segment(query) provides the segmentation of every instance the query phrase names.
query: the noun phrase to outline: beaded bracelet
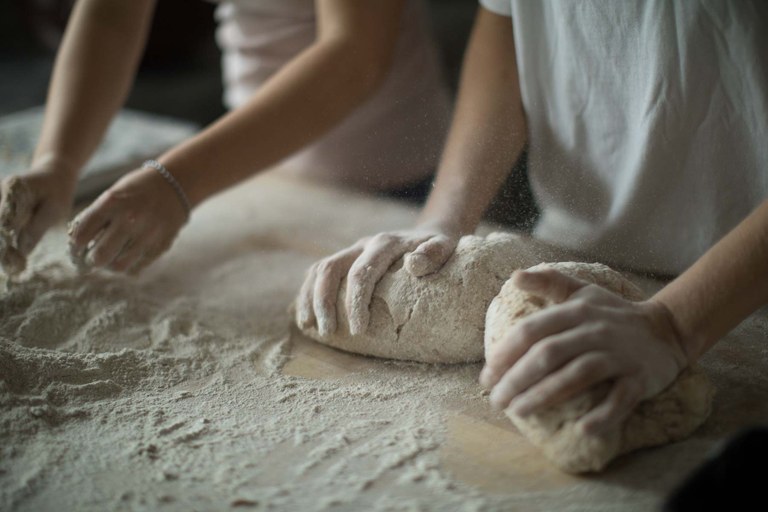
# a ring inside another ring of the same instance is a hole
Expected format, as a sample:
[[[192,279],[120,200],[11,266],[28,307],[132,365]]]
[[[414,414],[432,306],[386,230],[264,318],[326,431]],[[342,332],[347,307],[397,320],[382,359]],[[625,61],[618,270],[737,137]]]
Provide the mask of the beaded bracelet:
[[[167,169],[165,166],[156,160],[151,159],[144,162],[143,161],[142,168],[149,167],[155,169],[174,189],[187,214],[187,219],[189,219],[192,209],[188,198],[186,194],[179,183]]]

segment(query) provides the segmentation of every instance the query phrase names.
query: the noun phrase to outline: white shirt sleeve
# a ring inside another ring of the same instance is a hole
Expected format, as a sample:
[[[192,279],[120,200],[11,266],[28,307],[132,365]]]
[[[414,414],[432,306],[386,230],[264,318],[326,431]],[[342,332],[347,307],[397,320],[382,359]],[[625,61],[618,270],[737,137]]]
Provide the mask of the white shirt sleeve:
[[[511,17],[511,0],[480,0],[480,4],[485,8],[499,15]]]

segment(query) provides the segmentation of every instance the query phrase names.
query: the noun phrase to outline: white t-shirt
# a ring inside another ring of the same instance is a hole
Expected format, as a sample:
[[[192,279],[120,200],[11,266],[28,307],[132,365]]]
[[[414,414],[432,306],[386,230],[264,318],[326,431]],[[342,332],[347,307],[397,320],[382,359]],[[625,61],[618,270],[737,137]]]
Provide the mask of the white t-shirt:
[[[719,1],[657,0],[635,1],[480,0],[484,8],[512,18],[522,96],[528,124],[530,181],[542,213],[535,235],[618,266],[670,274],[679,274],[768,197],[768,1]]]
[[[420,0],[409,0],[403,12],[397,47],[388,77],[379,89],[340,124],[318,140],[285,161],[282,166],[300,175],[329,178],[354,187],[366,189],[389,189],[411,184],[427,177],[436,167],[450,119],[450,98],[442,75],[437,52],[431,36],[425,9]],[[242,105],[276,72],[315,41],[316,29],[315,5],[313,0],[231,0],[222,3],[217,10],[218,27],[217,40],[223,52],[223,70],[225,90],[225,102],[231,109]]]

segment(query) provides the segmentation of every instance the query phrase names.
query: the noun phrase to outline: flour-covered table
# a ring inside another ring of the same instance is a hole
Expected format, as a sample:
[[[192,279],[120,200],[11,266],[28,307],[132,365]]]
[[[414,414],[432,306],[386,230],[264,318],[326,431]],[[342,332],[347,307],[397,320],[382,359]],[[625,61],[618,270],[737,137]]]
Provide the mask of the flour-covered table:
[[[0,296],[0,509],[25,511],[60,510],[404,510],[649,511],[724,438],[746,425],[768,419],[768,320],[764,313],[751,317],[701,362],[718,388],[712,416],[689,440],[623,457],[598,476],[577,478],[558,472],[518,434],[505,416],[492,412],[476,380],[480,365],[431,366],[358,357],[315,344],[295,333],[288,310],[309,264],[365,235],[410,224],[417,211],[401,204],[265,175],[213,199],[198,210],[171,251],[136,281],[99,273],[78,278],[66,261],[64,232],[51,233],[33,259],[32,269]]]

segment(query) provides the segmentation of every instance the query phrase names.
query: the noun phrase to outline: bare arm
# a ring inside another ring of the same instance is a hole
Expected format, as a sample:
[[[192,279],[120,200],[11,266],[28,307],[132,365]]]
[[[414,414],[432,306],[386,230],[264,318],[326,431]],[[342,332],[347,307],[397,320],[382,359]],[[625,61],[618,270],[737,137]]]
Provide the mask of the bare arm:
[[[75,6],[56,60],[48,95],[44,125],[34,159],[55,159],[66,163],[66,168],[75,174],[95,150],[112,118],[124,101],[132,82],[147,36],[155,0],[133,0],[128,2],[105,0],[79,0]]]
[[[460,90],[453,121],[441,162],[434,189],[420,218],[420,224],[445,226],[461,234],[473,232],[487,207],[518,158],[526,142],[527,127],[521,99],[512,26],[509,18],[497,15],[481,7],[479,11],[468,47],[462,72]]]
[[[748,217],[707,252],[689,269],[657,293],[652,299],[665,305],[671,314],[684,351],[691,362],[696,360],[729,331],[759,307],[768,303],[768,200],[766,200]]]
[[[21,175],[7,178],[1,183],[0,215],[5,241],[0,248],[0,260],[17,253],[23,256],[29,253],[52,225],[69,214],[79,170],[95,150],[111,119],[124,100],[131,83],[146,38],[155,0],[114,1],[110,0],[80,0],[75,6],[57,57],[49,89],[43,128],[29,169]],[[14,196],[23,191],[24,209],[14,209],[13,205],[23,198]],[[21,259],[16,269],[24,266]]]
[[[217,192],[279,161],[322,135],[342,120],[377,89],[387,75],[397,39],[403,0],[317,0],[318,34],[316,42],[277,72],[246,104],[227,115],[195,137],[159,158],[177,177],[194,205]]]
[[[403,0],[317,0],[318,32],[317,40],[280,70],[243,106],[228,114],[196,136],[158,158],[170,170],[194,206],[212,195],[277,162],[325,133],[349,114],[381,84],[387,75],[398,35]],[[93,266],[110,268],[117,271],[135,271],[150,263],[169,247],[187,219],[187,212],[171,187],[153,169],[139,169],[125,176],[102,195],[75,220],[71,248],[74,256]]]
[[[526,140],[526,124],[522,107],[517,73],[512,25],[509,19],[480,8],[467,51],[456,110],[434,188],[415,229],[380,234],[360,240],[355,245],[320,261],[310,268],[297,302],[297,323],[302,326],[316,324],[322,336],[336,330],[336,301],[342,279],[347,276],[346,308],[348,313],[350,329],[353,334],[364,333],[368,325],[369,306],[374,287],[394,261],[406,253],[405,266],[413,275],[422,276],[439,270],[453,252],[460,236],[474,231],[489,203],[517,160]]]

